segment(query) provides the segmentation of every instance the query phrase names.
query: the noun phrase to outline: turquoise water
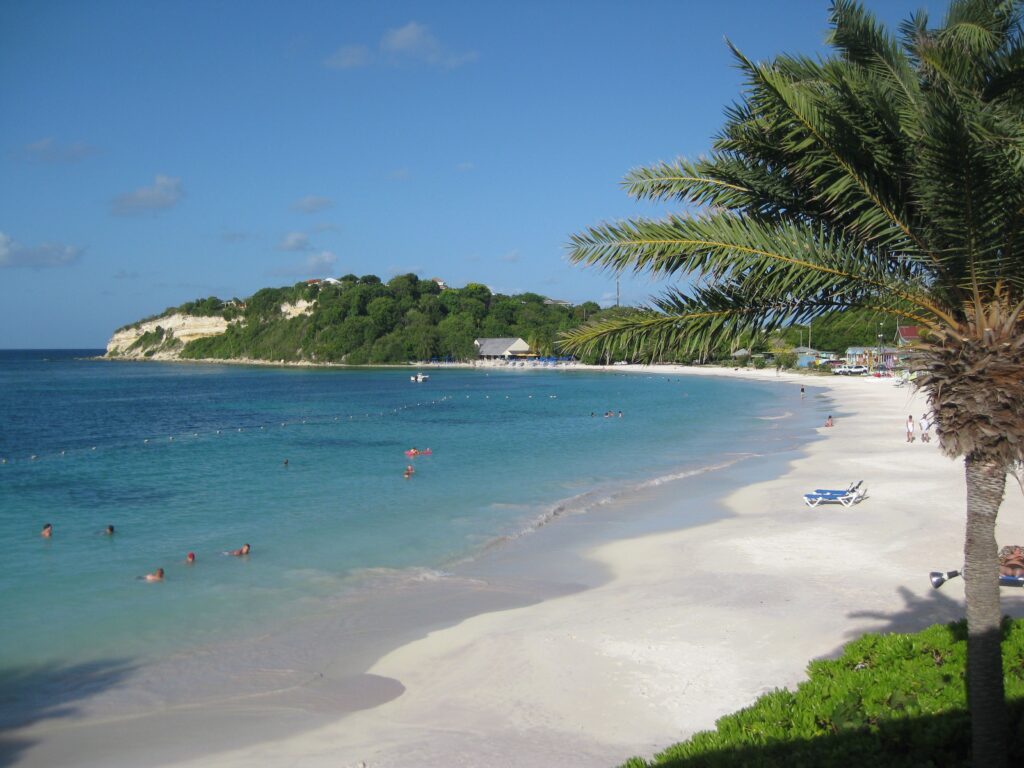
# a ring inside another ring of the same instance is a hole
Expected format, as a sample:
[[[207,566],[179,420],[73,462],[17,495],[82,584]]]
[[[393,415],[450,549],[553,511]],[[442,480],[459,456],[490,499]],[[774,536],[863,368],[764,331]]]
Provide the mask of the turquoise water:
[[[241,627],[257,627],[317,611],[325,599],[375,576],[442,568],[506,538],[522,535],[561,513],[581,512],[607,498],[611,490],[705,468],[741,453],[763,451],[778,416],[793,405],[791,394],[773,386],[727,380],[577,371],[431,369],[428,383],[411,384],[408,369],[333,370],[93,361],[76,352],[0,352],[0,607],[4,614],[0,656],[4,670],[114,658],[154,657],[216,641]],[[161,566],[166,570],[166,582],[151,585],[136,578]],[[248,559],[222,555],[244,543],[253,545]],[[433,448],[432,456],[406,459],[405,448]],[[52,540],[39,537],[44,521],[55,525]],[[409,462],[417,469],[411,480],[402,477]],[[198,556],[194,566],[183,563],[189,550]],[[101,533],[109,523],[117,528],[113,538]]]

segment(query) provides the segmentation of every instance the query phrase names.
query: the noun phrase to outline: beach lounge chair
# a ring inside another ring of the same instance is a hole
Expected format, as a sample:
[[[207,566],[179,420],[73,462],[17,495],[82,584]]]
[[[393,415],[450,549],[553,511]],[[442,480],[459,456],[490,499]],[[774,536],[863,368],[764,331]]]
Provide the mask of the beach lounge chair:
[[[945,572],[930,572],[930,578],[933,588],[937,589],[948,580],[962,575],[960,571],[953,571]],[[1004,587],[1011,587],[1024,588],[1024,576],[999,575],[999,586]]]
[[[812,493],[820,495],[826,495],[841,496],[857,492],[863,483],[862,480],[850,484],[846,489],[815,489]]]
[[[845,490],[834,490],[822,489],[809,493],[804,494],[803,498],[806,505],[813,508],[823,503],[838,503],[845,507],[849,507],[861,501],[866,495],[866,490],[860,481]]]

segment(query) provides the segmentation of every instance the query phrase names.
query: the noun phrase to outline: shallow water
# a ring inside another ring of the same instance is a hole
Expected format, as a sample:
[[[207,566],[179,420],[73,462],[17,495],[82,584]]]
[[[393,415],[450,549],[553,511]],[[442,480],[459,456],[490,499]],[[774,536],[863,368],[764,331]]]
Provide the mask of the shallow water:
[[[81,359],[82,353],[0,351],[0,548],[0,605],[5,617],[0,649],[4,675],[44,665],[86,665],[102,659],[148,661],[222,642],[243,630],[266,631],[317,612],[346,591],[428,577],[558,518],[600,507],[626,490],[691,475],[770,449],[778,437],[778,418],[795,407],[791,392],[755,382],[578,371],[432,369],[428,383],[411,384],[408,369],[330,370],[149,363],[116,363]],[[161,566],[167,581],[151,585],[136,578]],[[247,559],[222,555],[246,541],[254,548]],[[434,455],[407,459],[404,449],[432,447]],[[53,539],[38,536],[43,522],[54,523]],[[411,462],[417,471],[406,481],[402,470]],[[194,566],[183,563],[189,550],[198,556]],[[107,523],[117,526],[113,538],[102,534]]]

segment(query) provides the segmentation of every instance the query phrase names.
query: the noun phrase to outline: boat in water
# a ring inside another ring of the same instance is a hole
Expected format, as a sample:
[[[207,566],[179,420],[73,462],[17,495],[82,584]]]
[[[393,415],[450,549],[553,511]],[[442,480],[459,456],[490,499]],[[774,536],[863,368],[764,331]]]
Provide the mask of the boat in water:
[[[418,373],[410,377],[410,381],[417,383],[422,383],[429,380],[429,375],[425,374],[421,372]]]

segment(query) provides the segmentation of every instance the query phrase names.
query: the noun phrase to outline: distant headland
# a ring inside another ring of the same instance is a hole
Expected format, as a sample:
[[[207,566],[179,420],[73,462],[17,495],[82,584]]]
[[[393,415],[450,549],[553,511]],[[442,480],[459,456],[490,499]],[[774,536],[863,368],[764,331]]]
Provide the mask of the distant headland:
[[[288,287],[264,288],[246,299],[210,297],[191,301],[115,330],[106,346],[106,359],[196,360],[209,359],[281,363],[390,364],[430,359],[460,361],[477,357],[474,340],[480,337],[518,337],[524,339],[535,354],[553,355],[558,335],[606,312],[593,300],[576,305],[534,293],[502,295],[477,282],[453,289],[440,279],[422,279],[413,273],[400,275],[386,282],[373,275],[308,280]]]

